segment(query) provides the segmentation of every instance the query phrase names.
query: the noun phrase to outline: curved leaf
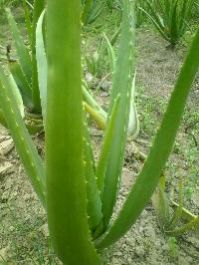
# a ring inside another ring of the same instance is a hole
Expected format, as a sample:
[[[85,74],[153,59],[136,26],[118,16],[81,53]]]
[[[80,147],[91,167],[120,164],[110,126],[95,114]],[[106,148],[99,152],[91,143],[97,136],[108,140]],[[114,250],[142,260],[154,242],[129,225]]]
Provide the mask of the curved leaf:
[[[133,187],[117,219],[103,239],[98,243],[98,248],[103,248],[113,243],[123,235],[134,223],[146,205],[153,193],[158,183],[163,168],[168,158],[173,146],[177,132],[183,113],[187,98],[199,66],[199,55],[198,51],[199,41],[199,28],[195,37],[187,57],[181,71],[174,90],[171,97],[170,101],[159,130],[155,138],[155,140],[148,157],[141,172],[137,178],[136,182]]]

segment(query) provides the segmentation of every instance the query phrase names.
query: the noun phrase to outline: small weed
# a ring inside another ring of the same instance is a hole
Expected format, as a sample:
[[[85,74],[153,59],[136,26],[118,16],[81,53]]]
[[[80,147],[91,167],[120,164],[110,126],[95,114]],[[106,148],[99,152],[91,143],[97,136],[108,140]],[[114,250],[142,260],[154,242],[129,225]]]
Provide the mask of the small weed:
[[[171,257],[176,258],[178,255],[178,246],[177,241],[175,237],[169,237],[168,240],[168,244],[169,252],[171,256]]]

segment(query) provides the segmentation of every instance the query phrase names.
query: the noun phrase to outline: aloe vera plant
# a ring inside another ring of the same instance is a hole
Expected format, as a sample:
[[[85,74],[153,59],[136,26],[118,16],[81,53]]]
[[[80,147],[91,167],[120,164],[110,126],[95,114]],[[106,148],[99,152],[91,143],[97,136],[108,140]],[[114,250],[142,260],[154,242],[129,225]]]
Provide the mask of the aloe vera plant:
[[[40,1],[36,0],[34,1],[33,18],[33,22],[30,21],[30,14],[28,13],[28,9],[25,2],[24,3],[25,15],[27,28],[31,53],[29,51],[28,47],[26,47],[19,32],[19,30],[12,14],[8,8],[6,11],[9,24],[13,37],[14,42],[18,57],[18,61],[10,64],[10,70],[13,76],[17,83],[22,95],[23,100],[25,105],[29,108],[30,112],[39,113],[41,112],[41,108],[39,92],[37,73],[37,67],[35,53],[36,53],[35,46],[36,41],[35,36],[36,25],[39,17],[41,13],[45,6],[45,0]]]
[[[106,0],[107,6],[111,9],[115,8],[119,8],[120,10],[122,3],[122,1],[120,0]]]
[[[41,1],[35,0],[33,9],[33,21],[31,21],[30,11],[27,5],[27,1],[23,0],[23,5],[25,13],[25,17],[29,47],[25,44],[22,37],[20,33],[16,22],[9,8],[5,9],[10,28],[14,42],[16,50],[17,55],[17,59],[12,59],[10,55],[10,49],[11,48],[7,47],[7,56],[9,63],[9,70],[12,77],[13,81],[20,92],[24,106],[24,118],[26,121],[26,125],[31,133],[34,133],[42,129],[41,109],[40,96],[37,73],[36,52],[35,46],[36,42],[35,35],[37,21],[45,5],[45,1]],[[7,126],[3,113],[0,118],[0,121],[6,128]],[[3,72],[2,68],[0,72]]]
[[[94,22],[100,15],[102,12],[104,5],[104,1],[94,0],[82,0],[82,10],[83,8],[82,15],[82,21],[84,25],[90,24]]]
[[[169,197],[165,190],[165,184],[166,180],[164,176],[162,176],[159,184],[157,189],[152,198],[153,205],[157,213],[157,216],[159,220],[160,225],[165,234],[169,235],[170,236],[179,236],[190,231],[198,229],[199,225],[199,216],[193,214],[185,208],[183,207],[184,201],[184,189],[183,180],[180,181],[178,187],[179,192],[178,199],[178,203],[169,200]],[[172,206],[172,210],[170,206]]]
[[[194,4],[194,0],[158,0],[150,1],[146,0],[147,7],[149,8],[145,8],[139,7],[150,20],[159,32],[164,39],[168,41],[173,48],[177,44],[186,31],[188,26],[189,21],[191,16],[192,10]]]
[[[43,21],[44,13],[40,19],[38,25],[36,25],[39,17],[45,5],[45,1],[34,0],[34,5],[35,6],[28,5],[27,1],[23,0],[23,4],[25,15],[26,28],[27,30],[30,49],[26,46],[21,36],[16,22],[10,10],[6,9],[7,16],[17,53],[17,60],[10,59],[10,54],[8,54],[10,72],[12,75],[21,94],[24,105],[26,125],[31,133],[34,133],[43,129],[43,124],[45,123],[45,119],[47,95],[47,62],[45,50],[43,31]],[[82,90],[85,107],[85,109],[96,122],[101,129],[105,129],[107,122],[107,114],[89,92],[83,84],[82,86]],[[89,16],[91,7],[96,10],[96,6],[99,6],[99,1],[83,1],[83,7],[84,7],[81,19],[84,21]],[[129,133],[138,131],[139,127],[137,126],[138,122],[135,106],[132,93],[132,103],[131,107],[132,111],[132,119],[135,119],[134,126]],[[7,125],[3,113],[0,114],[0,122],[6,127]],[[33,18],[31,22],[29,7],[33,10]],[[42,123],[42,117],[44,120]],[[93,16],[93,10],[92,13],[92,18]]]
[[[21,159],[34,188],[47,212],[50,234],[56,254],[64,264],[79,265],[96,265],[101,264],[98,251],[112,244],[122,236],[135,222],[149,200],[158,183],[163,168],[171,151],[184,109],[187,97],[199,66],[199,56],[197,48],[199,44],[199,29],[181,71],[162,122],[147,160],[118,216],[112,224],[111,219],[116,201],[121,175],[125,146],[127,137],[131,99],[131,92],[135,62],[134,57],[134,2],[127,0],[122,0],[123,18],[121,28],[121,37],[117,61],[113,77],[113,84],[111,92],[111,100],[108,113],[108,122],[105,132],[99,160],[95,161],[93,155],[88,131],[86,118],[84,114],[82,100],[81,55],[81,19],[81,0],[70,1],[66,0],[55,1],[49,0],[47,7],[47,63],[48,75],[45,130],[46,136],[46,151],[45,162],[40,158],[23,121],[14,92],[16,88],[3,71],[0,71],[0,103]]]
[[[146,18],[145,14],[143,13],[142,9],[146,9],[147,11],[147,4],[145,0],[136,0],[135,3],[136,20],[136,25],[137,29],[139,27],[145,22]],[[153,1],[149,1],[151,2],[151,5],[153,5]]]

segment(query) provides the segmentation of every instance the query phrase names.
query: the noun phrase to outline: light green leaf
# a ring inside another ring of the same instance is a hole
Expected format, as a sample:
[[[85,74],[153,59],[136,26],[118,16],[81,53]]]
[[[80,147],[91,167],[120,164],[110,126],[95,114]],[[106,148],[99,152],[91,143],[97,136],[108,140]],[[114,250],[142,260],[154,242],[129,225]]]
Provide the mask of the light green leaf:
[[[143,168],[131,190],[124,205],[115,222],[111,227],[109,232],[98,243],[98,248],[103,248],[113,243],[117,240],[133,225],[152,195],[159,181],[162,170],[165,165],[173,146],[177,132],[183,113],[187,98],[199,66],[199,55],[198,51],[199,41],[199,29],[198,29],[195,37],[181,71],[170,100],[160,128],[155,138],[152,148]]]
[[[3,70],[0,66],[0,104],[2,109],[9,129],[16,146],[18,152],[21,159],[23,163],[27,174],[30,178],[30,180],[34,188],[44,207],[46,206],[46,189],[44,168],[43,163],[31,138],[27,130],[22,117],[23,113],[23,104],[17,87],[12,77],[10,75],[9,77],[5,75]]]
[[[43,11],[38,21],[38,23],[36,29],[36,54],[37,62],[38,76],[39,88],[41,101],[42,109],[43,121],[45,127],[46,122],[46,118],[47,100],[47,61],[44,43],[42,26],[45,13],[45,11]]]

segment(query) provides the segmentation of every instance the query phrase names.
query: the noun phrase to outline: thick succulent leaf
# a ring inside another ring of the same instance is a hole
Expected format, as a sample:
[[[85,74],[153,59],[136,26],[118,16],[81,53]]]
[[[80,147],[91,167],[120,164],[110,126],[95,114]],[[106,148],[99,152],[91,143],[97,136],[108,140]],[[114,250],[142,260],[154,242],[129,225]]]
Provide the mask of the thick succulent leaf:
[[[101,206],[102,206],[99,189],[98,190],[95,168],[95,163],[93,155],[91,146],[91,142],[88,130],[88,126],[87,124],[86,117],[84,117],[83,136],[84,136],[83,140],[84,156],[84,174],[86,179],[87,189],[87,198],[88,200],[87,205],[89,220],[89,224],[92,231],[94,231],[97,226],[98,226],[102,219],[102,211]]]
[[[104,184],[106,175],[106,171],[108,164],[109,154],[110,156],[111,141],[113,137],[115,130],[115,124],[117,120],[118,111],[119,105],[120,97],[118,96],[115,101],[115,102],[110,119],[106,130],[105,133],[103,144],[100,156],[96,173],[98,186],[101,196],[104,189]]]
[[[155,138],[152,148],[143,168],[131,190],[125,203],[117,219],[103,239],[98,244],[98,248],[103,248],[113,243],[118,239],[133,225],[152,195],[158,183],[163,168],[168,158],[173,146],[178,128],[182,117],[187,98],[199,66],[199,55],[198,51],[199,41],[199,28],[195,37],[187,57],[181,71],[174,90],[171,96],[167,110],[164,116],[159,130]]]
[[[100,15],[102,12],[104,6],[104,2],[103,1],[99,1],[87,0],[84,2],[86,2],[84,8],[82,16],[82,20],[84,25],[93,23]]]
[[[27,130],[22,117],[23,113],[22,106],[22,99],[20,99],[18,89],[11,76],[7,77],[4,73],[2,68],[0,68],[0,104],[2,109],[9,129],[14,141],[21,160],[23,163],[27,174],[30,178],[30,180],[34,188],[44,207],[46,206],[46,199],[45,176],[43,163],[31,138]]]
[[[27,4],[33,11],[34,7],[28,0],[26,0],[26,1]]]
[[[116,69],[116,56],[113,48],[111,44],[111,43],[105,33],[104,36],[104,37],[106,41],[107,45],[107,49],[108,53],[111,66],[111,70],[113,74],[114,73]]]
[[[29,42],[32,46],[32,34],[33,34],[31,22],[31,15],[29,10],[28,5],[26,0],[22,0],[23,4],[23,7],[25,16],[26,28],[28,35]]]
[[[128,136],[129,136],[134,139],[138,136],[139,131],[140,127],[139,122],[137,111],[135,103],[135,86],[136,74],[133,79],[132,87],[131,92],[130,112],[129,114],[128,131]]]
[[[184,225],[179,228],[173,229],[175,230],[166,231],[166,234],[170,236],[180,236],[188,232],[190,232],[194,230],[198,230],[199,228],[199,216],[198,216],[186,224]]]
[[[47,61],[44,43],[43,34],[43,26],[42,28],[45,11],[43,11],[38,21],[38,23],[36,29],[36,55],[37,61],[38,77],[39,87],[41,102],[44,125],[45,127],[46,122],[46,118],[47,98]]]
[[[183,208],[184,192],[184,188],[183,181],[181,180],[178,186],[179,196],[179,202],[178,206],[175,210],[172,218],[170,221],[169,226],[168,224],[168,229],[170,230],[174,227],[175,227],[177,223],[180,219],[182,216]]]
[[[47,201],[48,223],[52,241],[56,252],[58,256],[64,264],[83,265],[87,265],[100,264],[95,248],[91,238],[87,214],[87,201],[86,180],[84,175],[83,158],[83,140],[82,107],[81,72],[80,37],[80,13],[81,9],[79,0],[70,1],[66,0],[55,1],[49,0],[47,7],[47,29],[48,83],[47,109],[46,132],[46,160],[47,182]]]
[[[12,75],[20,91],[24,104],[27,108],[31,109],[33,108],[32,99],[32,93],[30,85],[27,80],[24,74],[24,73],[21,68],[21,67],[17,60],[16,62],[10,62],[9,64],[9,68]]]
[[[37,113],[41,113],[41,104],[39,87],[38,80],[37,59],[36,61],[36,29],[38,20],[42,12],[45,7],[45,0],[36,0],[34,1],[33,20],[33,25],[32,44],[32,95],[34,106],[34,111]]]
[[[18,88],[16,84],[14,79],[13,78],[11,74],[8,78],[7,82],[8,86],[12,88],[12,92],[14,97],[15,97],[16,103],[22,118],[24,118],[25,114],[24,113],[24,107],[22,98]],[[2,70],[1,68],[0,70]]]
[[[153,14],[154,15],[152,15],[144,9],[140,7],[140,11],[141,9],[142,11],[151,21],[162,36],[165,39],[169,41],[169,40],[168,36],[164,33],[164,26],[163,26],[159,17],[154,11]]]
[[[87,88],[86,89],[85,84],[82,85],[82,90],[83,98],[85,102],[85,109],[90,115],[97,123],[98,125],[101,129],[105,129],[107,121],[107,114],[94,98],[89,92]]]
[[[127,0],[123,0],[123,20],[121,28],[121,43],[120,43],[118,59],[115,72],[113,76],[113,85],[111,93],[111,100],[108,117],[108,122],[111,122],[110,119],[115,100],[119,95],[120,99],[118,109],[118,113],[114,127],[114,133],[110,143],[109,144],[109,155],[107,159],[107,166],[105,171],[105,175],[103,188],[102,193],[102,197],[104,221],[105,225],[107,225],[111,217],[114,205],[115,205],[118,188],[123,163],[124,153],[127,135],[130,108],[131,94],[131,89],[133,77],[133,69],[134,63],[133,56],[134,26],[134,22],[131,11],[131,3]]]
[[[0,109],[0,124],[4,126],[5,127],[7,127],[7,125],[4,114],[1,108]]]
[[[165,176],[162,176],[160,179],[159,184],[157,188],[152,197],[152,203],[159,221],[161,228],[166,229],[164,228],[168,226],[170,220],[169,201],[168,197],[165,191]]]
[[[178,15],[177,10],[178,6],[178,2],[177,0],[172,9],[172,13],[170,23],[170,30],[171,28],[170,35],[170,42],[175,45],[178,40],[180,36],[179,33],[180,35],[180,29],[178,27]]]
[[[85,2],[83,6],[82,19],[83,24],[86,24],[89,16],[89,14],[93,5],[94,1],[92,0],[86,0],[83,2]]]
[[[32,61],[27,48],[25,45],[14,18],[10,10],[7,7],[6,12],[9,24],[11,30],[17,53],[19,62],[21,66],[21,68],[25,75],[29,83],[31,83],[32,69],[32,65],[31,67]]]

